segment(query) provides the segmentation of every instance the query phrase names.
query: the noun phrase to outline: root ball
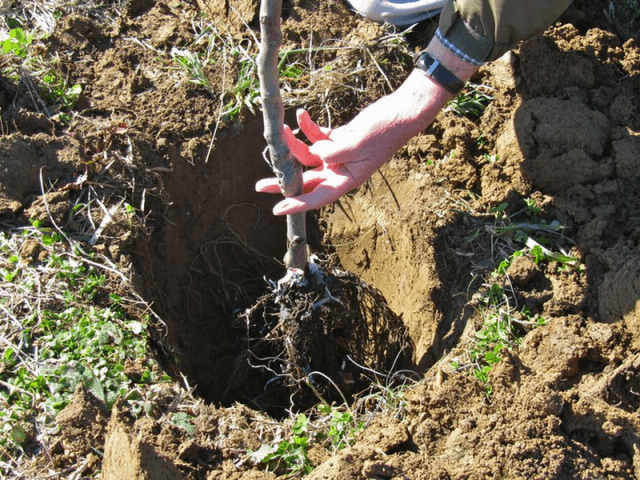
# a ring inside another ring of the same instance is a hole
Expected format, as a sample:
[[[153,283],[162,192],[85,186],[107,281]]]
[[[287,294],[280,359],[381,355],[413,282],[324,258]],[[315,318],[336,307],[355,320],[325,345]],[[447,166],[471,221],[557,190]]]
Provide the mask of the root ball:
[[[245,331],[245,349],[238,358],[231,388],[248,402],[263,410],[272,411],[282,409],[303,410],[322,402],[349,402],[359,392],[367,388],[372,382],[384,380],[392,370],[402,367],[411,358],[412,348],[405,328],[400,318],[391,310],[382,294],[373,286],[368,284],[353,274],[313,263],[307,276],[291,273],[277,283],[271,283],[270,291],[258,299],[257,303],[238,317],[236,326]]]

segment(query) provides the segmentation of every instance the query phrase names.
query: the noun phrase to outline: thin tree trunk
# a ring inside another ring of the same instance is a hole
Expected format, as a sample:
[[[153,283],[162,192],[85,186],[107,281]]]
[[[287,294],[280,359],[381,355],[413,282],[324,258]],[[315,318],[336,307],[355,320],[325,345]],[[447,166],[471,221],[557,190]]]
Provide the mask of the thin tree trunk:
[[[264,123],[264,135],[269,148],[269,160],[274,173],[278,177],[283,194],[288,197],[300,195],[303,189],[302,176],[302,168],[291,153],[285,140],[283,131],[284,109],[280,92],[278,71],[277,70],[279,50],[282,38],[281,27],[281,14],[282,0],[262,0],[260,9],[261,41],[260,52],[257,59]],[[306,271],[308,257],[306,229],[306,213],[287,215],[287,251],[285,262],[288,268],[294,268]]]

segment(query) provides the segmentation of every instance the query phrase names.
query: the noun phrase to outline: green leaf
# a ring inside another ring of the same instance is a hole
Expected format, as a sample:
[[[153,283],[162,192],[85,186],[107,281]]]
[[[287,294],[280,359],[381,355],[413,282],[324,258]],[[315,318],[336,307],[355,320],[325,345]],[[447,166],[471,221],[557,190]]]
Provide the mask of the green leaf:
[[[500,357],[497,353],[490,351],[491,352],[486,352],[484,357],[486,362],[490,365],[497,363],[500,361]]]
[[[15,28],[9,31],[9,36],[3,43],[3,53],[12,53],[21,58],[27,57],[28,47],[32,42],[32,37],[21,28]]]
[[[545,260],[546,257],[542,248],[540,245],[536,245],[531,249],[531,253],[534,258],[534,262],[537,264],[542,261]]]
[[[23,427],[19,425],[15,425],[11,431],[10,437],[16,444],[21,445],[26,441],[27,435],[27,434]]]
[[[256,451],[250,454],[252,460],[257,463],[268,463],[274,456],[278,449],[277,445],[262,444],[260,448]]]
[[[299,435],[306,434],[307,430],[308,418],[303,414],[299,414],[296,418],[293,427],[292,425],[292,430],[294,434]]]
[[[183,429],[189,433],[195,433],[195,427],[191,421],[191,417],[186,413],[182,412],[178,412],[173,414],[171,418],[171,422],[178,427]]]
[[[0,268],[0,274],[5,281],[11,283],[19,272],[18,268],[16,270],[12,272],[4,268]]]
[[[7,347],[3,355],[3,360],[9,362],[7,361],[11,361],[14,358],[15,354],[14,350],[10,347]]]

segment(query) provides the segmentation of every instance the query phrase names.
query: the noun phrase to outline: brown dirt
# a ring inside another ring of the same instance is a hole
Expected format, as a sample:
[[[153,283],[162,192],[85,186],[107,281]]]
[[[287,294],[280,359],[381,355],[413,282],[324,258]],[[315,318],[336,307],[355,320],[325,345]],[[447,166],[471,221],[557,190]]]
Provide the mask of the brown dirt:
[[[331,457],[317,455],[311,478],[342,479],[365,478],[527,478],[544,479],[639,478],[640,467],[640,44],[601,14],[608,2],[576,2],[556,25],[503,58],[482,68],[472,81],[492,87],[495,98],[479,121],[443,112],[427,130],[413,140],[366,185],[310,219],[313,248],[335,252],[343,267],[376,286],[407,328],[415,349],[411,365],[423,380],[409,391],[404,419],[378,417],[358,435],[354,445]],[[273,199],[253,192],[254,181],[270,173],[262,160],[262,122],[245,109],[239,121],[218,122],[220,92],[230,88],[240,67],[230,58],[226,69],[208,68],[211,90],[186,81],[180,71],[168,69],[171,48],[193,47],[192,22],[200,15],[195,3],[136,0],[123,10],[116,24],[104,29],[98,19],[80,16],[67,17],[45,47],[61,55],[70,80],[83,85],[84,93],[68,126],[45,116],[22,85],[1,77],[0,210],[4,222],[21,223],[50,209],[58,226],[83,241],[91,235],[70,207],[92,188],[109,205],[123,198],[139,211],[132,236],[115,221],[94,247],[131,271],[138,288],[167,325],[167,337],[156,346],[169,372],[184,374],[203,400],[194,411],[194,430],[187,431],[167,415],[132,418],[121,405],[106,416],[84,389],[59,417],[61,442],[51,453],[61,467],[85,457],[87,476],[100,467],[96,451],[103,451],[102,478],[276,478],[240,455],[274,438],[262,430],[264,416],[228,393],[241,336],[231,320],[264,290],[263,275],[276,279],[283,272],[284,222],[269,215]],[[449,368],[450,360],[482,322],[473,298],[500,257],[494,252],[491,208],[508,201],[507,214],[516,216],[528,196],[536,199],[544,217],[567,226],[565,248],[582,259],[584,274],[518,259],[510,268],[515,300],[549,322],[527,333],[520,347],[506,354],[489,374],[493,392],[488,400],[479,380]],[[318,120],[339,123],[390,88],[366,52],[374,50],[392,86],[397,85],[411,68],[408,56],[376,42],[384,29],[355,18],[337,1],[286,4],[285,46],[330,44],[334,38],[365,44],[365,48],[319,53],[313,62],[351,62],[359,50],[363,71],[343,79],[358,89],[338,86],[319,97],[288,100],[309,108]],[[220,30],[249,46],[253,41],[239,15],[254,28],[256,19],[250,3],[198,1],[201,9],[216,14]],[[87,171],[89,183],[73,183]],[[90,442],[77,441],[84,427]],[[214,131],[218,132],[210,155],[209,144]],[[420,32],[411,41],[425,44]],[[48,193],[42,201],[41,180]],[[176,395],[161,390],[157,397]]]

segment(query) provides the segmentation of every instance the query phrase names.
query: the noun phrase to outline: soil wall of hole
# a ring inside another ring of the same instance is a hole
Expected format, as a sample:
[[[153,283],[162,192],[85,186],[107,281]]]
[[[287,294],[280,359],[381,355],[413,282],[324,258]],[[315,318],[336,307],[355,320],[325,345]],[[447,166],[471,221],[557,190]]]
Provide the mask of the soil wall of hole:
[[[167,339],[164,349],[173,372],[183,372],[204,398],[218,402],[228,403],[233,400],[225,396],[240,345],[241,331],[232,327],[232,320],[239,311],[249,306],[265,288],[264,276],[278,279],[283,270],[281,260],[285,252],[286,232],[285,221],[270,214],[270,198],[256,193],[253,188],[254,180],[269,174],[269,169],[261,155],[264,147],[262,120],[254,119],[240,126],[229,128],[219,136],[207,163],[207,146],[202,142],[192,156],[202,160],[192,165],[177,153],[172,161],[174,171],[165,177],[164,187],[168,202],[162,214],[162,222],[150,238],[137,244],[134,262],[140,287],[147,297],[154,299],[156,310],[167,324]]]

